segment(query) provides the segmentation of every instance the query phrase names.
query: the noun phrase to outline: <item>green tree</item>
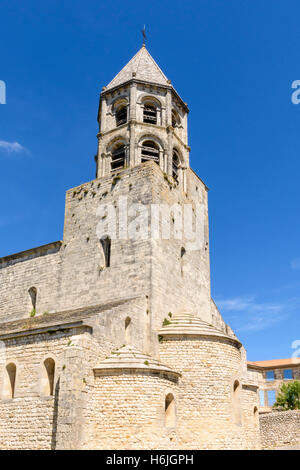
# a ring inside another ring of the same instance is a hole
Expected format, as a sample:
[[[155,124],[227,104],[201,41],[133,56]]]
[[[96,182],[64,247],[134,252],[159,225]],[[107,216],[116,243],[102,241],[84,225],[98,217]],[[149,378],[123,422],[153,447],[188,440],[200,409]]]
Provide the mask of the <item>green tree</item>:
[[[286,410],[295,410],[300,409],[300,381],[294,381],[287,384],[283,384],[275,402],[274,407],[280,407]]]

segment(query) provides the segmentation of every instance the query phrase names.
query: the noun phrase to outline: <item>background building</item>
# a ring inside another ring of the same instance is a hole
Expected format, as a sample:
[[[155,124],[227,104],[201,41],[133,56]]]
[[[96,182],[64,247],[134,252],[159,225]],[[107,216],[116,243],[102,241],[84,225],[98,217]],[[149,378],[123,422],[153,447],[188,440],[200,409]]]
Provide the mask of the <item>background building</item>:
[[[259,383],[260,407],[259,411],[262,413],[272,411],[272,407],[276,401],[276,398],[280,390],[283,383],[288,383],[294,380],[300,380],[300,358],[288,358],[290,359],[285,359],[261,361],[252,362],[248,361],[248,371],[255,376],[255,380]]]

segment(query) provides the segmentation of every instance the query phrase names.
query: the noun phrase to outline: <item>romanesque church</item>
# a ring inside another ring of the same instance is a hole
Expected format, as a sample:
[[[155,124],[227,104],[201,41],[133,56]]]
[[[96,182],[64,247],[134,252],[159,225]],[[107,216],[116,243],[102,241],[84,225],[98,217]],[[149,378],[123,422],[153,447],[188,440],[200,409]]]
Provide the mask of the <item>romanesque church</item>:
[[[246,353],[238,338],[224,321],[211,297],[210,282],[208,210],[208,188],[198,175],[189,167],[188,107],[144,46],[101,92],[98,115],[99,126],[95,179],[66,192],[63,240],[0,258],[0,449],[259,449],[258,388],[247,372]],[[201,244],[191,249],[187,236],[175,237],[173,228],[171,237],[128,236],[124,219],[119,216],[121,199],[129,206],[149,208],[154,207],[190,207],[192,215],[202,206]],[[116,223],[115,233],[99,234],[99,225],[112,227]]]

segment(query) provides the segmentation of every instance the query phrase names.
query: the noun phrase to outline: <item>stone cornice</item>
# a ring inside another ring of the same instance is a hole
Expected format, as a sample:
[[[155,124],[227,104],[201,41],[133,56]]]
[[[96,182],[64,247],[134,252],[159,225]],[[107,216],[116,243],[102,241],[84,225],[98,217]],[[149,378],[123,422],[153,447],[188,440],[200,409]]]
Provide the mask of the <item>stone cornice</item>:
[[[146,85],[155,89],[160,89],[171,90],[172,92],[179,101],[181,105],[187,113],[189,113],[189,109],[187,104],[183,101],[177,92],[171,84],[167,85],[159,84],[152,82],[144,81],[133,78],[123,83],[112,88],[107,89],[103,89],[100,94],[100,98],[101,98],[107,95],[112,94],[117,90],[121,88],[123,88],[132,84],[141,84]]]
[[[47,334],[52,334],[56,332],[65,330],[82,328],[91,333],[92,333],[92,326],[85,324],[82,320],[77,322],[67,323],[63,323],[46,327],[41,328],[25,329],[24,331],[20,331],[4,334],[0,334],[0,340],[12,339],[20,337],[30,336],[35,335],[49,333]]]
[[[8,263],[11,261],[20,260],[27,258],[39,256],[49,253],[49,254],[59,250],[62,244],[62,241],[57,241],[48,244],[33,248],[20,252],[0,258],[0,263],[0,268],[2,267],[1,265],[4,264]]]

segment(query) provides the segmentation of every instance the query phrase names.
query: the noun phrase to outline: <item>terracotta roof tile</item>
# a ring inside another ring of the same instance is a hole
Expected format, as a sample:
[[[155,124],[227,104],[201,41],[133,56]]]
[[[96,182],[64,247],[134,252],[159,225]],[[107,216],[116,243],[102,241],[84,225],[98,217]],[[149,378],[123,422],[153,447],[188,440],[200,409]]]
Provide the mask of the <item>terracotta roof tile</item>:
[[[257,367],[268,368],[273,368],[278,367],[291,366],[300,365],[300,358],[289,358],[285,359],[278,359],[262,361],[258,361],[252,362],[254,361],[248,361],[248,365],[259,366]]]

